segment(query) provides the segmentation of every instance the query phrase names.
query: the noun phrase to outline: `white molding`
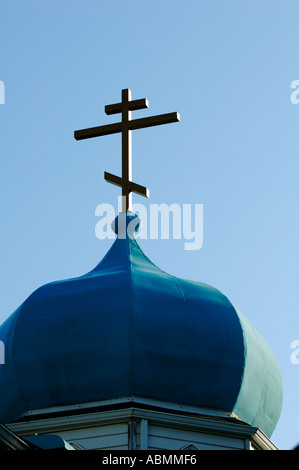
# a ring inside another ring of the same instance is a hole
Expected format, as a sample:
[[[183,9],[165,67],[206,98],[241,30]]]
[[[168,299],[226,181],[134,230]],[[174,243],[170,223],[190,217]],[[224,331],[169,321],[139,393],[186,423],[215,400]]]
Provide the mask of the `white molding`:
[[[134,419],[140,420],[145,419],[151,422],[177,428],[192,428],[197,430],[215,434],[228,435],[243,438],[251,438],[256,435],[255,441],[257,445],[267,447],[269,440],[258,428],[240,423],[236,420],[211,418],[199,416],[194,416],[158,411],[130,407],[130,408],[84,414],[38,419],[11,424],[9,427],[14,432],[24,434],[31,434],[35,432],[53,432],[89,427],[111,423],[125,422]]]
[[[75,408],[59,407],[59,411],[69,412],[63,416],[55,416],[58,410],[53,408],[46,413],[42,410],[35,410],[33,414],[27,413],[28,420],[17,422],[7,426],[18,435],[24,436],[36,433],[56,433],[102,426],[110,424],[127,423],[134,421],[139,422],[140,438],[140,443],[145,450],[148,446],[148,425],[158,425],[175,429],[188,430],[221,436],[237,438],[244,440],[244,448],[249,449],[253,443],[253,447],[264,450],[277,450],[277,448],[259,428],[251,426],[224,412],[217,415],[209,415],[207,411],[203,414],[201,409],[191,410],[172,404],[143,399],[135,397],[128,397],[121,399],[109,401],[109,405],[117,405],[119,409],[101,410],[98,403],[96,408],[95,404],[79,405]],[[107,406],[108,402],[99,402],[103,407]],[[120,408],[120,404],[124,404],[125,408]],[[142,409],[142,404],[148,406]],[[154,408],[148,409],[149,404]],[[82,412],[78,413],[79,408]]]
[[[262,450],[278,450],[278,449],[270,439],[263,433],[261,429],[258,428],[256,432],[252,437],[253,442]]]
[[[92,408],[104,407],[114,405],[131,402],[143,405],[148,405],[170,410],[187,412],[210,416],[221,417],[233,417],[239,419],[235,413],[229,411],[198,407],[181,405],[171,402],[162,402],[157,400],[133,396],[128,396],[115,399],[68,405],[53,407],[36,409],[27,411],[23,414],[23,418],[56,413],[62,413],[79,410],[88,410]]]

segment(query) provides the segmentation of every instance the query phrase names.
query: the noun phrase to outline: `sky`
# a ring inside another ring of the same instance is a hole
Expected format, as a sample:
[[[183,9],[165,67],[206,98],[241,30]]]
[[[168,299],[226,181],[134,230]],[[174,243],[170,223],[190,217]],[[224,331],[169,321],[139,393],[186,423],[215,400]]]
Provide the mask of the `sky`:
[[[281,449],[291,449],[299,443],[298,417],[299,360],[291,344],[299,340],[298,240],[299,236],[298,202],[299,198],[299,106],[293,82],[299,79],[299,3],[294,0],[225,0],[149,0],[106,1],[102,0],[2,0],[0,6],[0,85],[0,104],[0,162],[1,246],[0,324],[37,288],[48,282],[82,275],[94,268],[114,242],[109,239],[100,240],[96,235],[96,208],[101,204],[110,204],[117,210],[118,188],[104,181],[104,171],[119,175],[121,171],[121,142],[119,134],[81,141],[74,140],[74,130],[117,122],[120,116],[105,114],[104,105],[120,102],[122,89],[131,88],[133,99],[148,98],[150,109],[132,112],[135,118],[178,111],[181,122],[135,131],[132,137],[133,181],[150,188],[150,200],[134,194],[133,201],[145,205],[149,213],[152,204],[189,204],[194,210],[196,203],[203,206],[203,246],[197,250],[185,250],[184,239],[143,239],[139,243],[152,261],[165,271],[182,278],[208,283],[222,291],[256,328],[270,345],[280,367],[284,390],[284,401],[280,419],[271,439]]]

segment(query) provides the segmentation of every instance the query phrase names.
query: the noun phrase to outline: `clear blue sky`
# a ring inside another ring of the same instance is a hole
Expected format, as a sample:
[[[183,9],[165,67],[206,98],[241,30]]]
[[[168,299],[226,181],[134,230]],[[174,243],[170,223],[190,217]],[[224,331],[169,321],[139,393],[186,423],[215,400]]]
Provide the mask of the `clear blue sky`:
[[[0,79],[5,85],[5,104],[0,106],[1,277],[0,290],[0,321],[6,319],[33,290],[46,282],[81,275],[93,268],[104,255],[112,242],[98,240],[95,235],[95,208],[102,202],[116,204],[119,190],[102,179],[104,171],[120,174],[120,137],[115,135],[76,143],[73,137],[73,130],[114,122],[118,117],[105,115],[103,106],[119,101],[122,88],[130,88],[134,98],[149,98],[149,110],[135,112],[137,117],[177,111],[181,114],[181,123],[135,131],[133,135],[133,179],[151,189],[151,203],[204,204],[204,245],[200,251],[186,251],[182,240],[145,240],[141,242],[143,249],[158,266],[174,275],[211,284],[224,292],[266,339],[278,360],[284,382],[284,403],[281,418],[271,440],[281,449],[290,449],[299,442],[298,412],[299,366],[290,362],[290,343],[299,338],[298,249],[299,106],[291,103],[291,81],[299,79],[299,3],[294,0],[226,0],[186,0],[114,1],[92,0],[13,0],[0,2]],[[134,202],[144,202],[141,197],[135,196]]]

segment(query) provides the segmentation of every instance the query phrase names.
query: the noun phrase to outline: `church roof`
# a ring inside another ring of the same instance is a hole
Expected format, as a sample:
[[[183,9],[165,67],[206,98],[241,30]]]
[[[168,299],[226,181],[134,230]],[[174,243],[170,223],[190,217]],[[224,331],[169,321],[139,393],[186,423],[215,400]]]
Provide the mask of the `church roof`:
[[[29,410],[49,407],[98,401],[129,396],[137,396],[173,403],[233,412],[243,421],[260,428],[269,438],[278,422],[282,403],[282,386],[279,368],[269,346],[249,322],[220,291],[206,284],[177,278],[159,269],[142,251],[133,232],[124,238],[116,227],[118,236],[103,260],[91,271],[81,277],[50,283],[36,290],[8,319],[0,328],[0,339],[5,342],[6,364],[0,368],[0,420],[6,423],[12,422]],[[137,221],[136,215],[130,214],[127,221]]]

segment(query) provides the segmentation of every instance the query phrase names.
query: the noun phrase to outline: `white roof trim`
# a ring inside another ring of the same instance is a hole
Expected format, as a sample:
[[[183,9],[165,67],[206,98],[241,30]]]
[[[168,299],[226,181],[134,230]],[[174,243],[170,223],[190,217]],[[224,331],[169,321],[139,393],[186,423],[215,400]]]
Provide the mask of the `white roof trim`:
[[[236,414],[228,411],[181,405],[169,402],[161,402],[161,401],[133,396],[124,397],[115,399],[76,404],[29,410],[24,413],[22,417],[30,417],[47,414],[60,413],[82,410],[86,410],[87,412],[92,408],[96,408],[117,405],[127,403],[137,403],[143,405],[148,405],[170,410],[175,411],[179,411],[199,414],[202,415],[218,417],[231,417],[239,419]]]

